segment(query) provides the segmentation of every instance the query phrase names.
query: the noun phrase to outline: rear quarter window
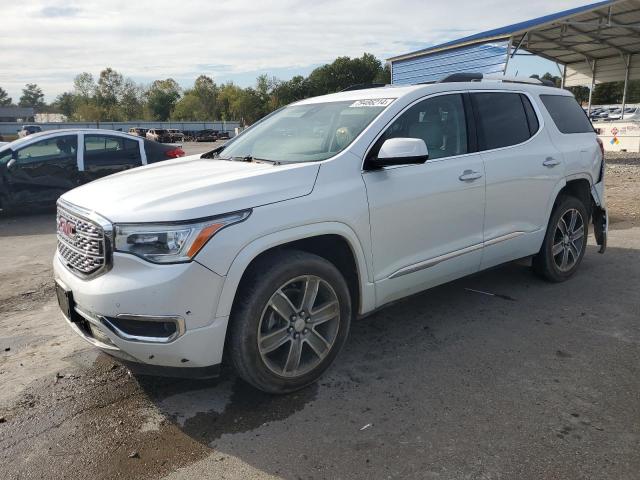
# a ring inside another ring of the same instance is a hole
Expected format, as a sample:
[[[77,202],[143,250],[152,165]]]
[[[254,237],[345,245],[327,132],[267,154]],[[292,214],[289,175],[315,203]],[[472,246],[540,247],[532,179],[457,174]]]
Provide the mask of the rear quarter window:
[[[578,104],[574,97],[561,95],[540,95],[541,100],[551,117],[559,131],[564,134],[589,133],[593,133],[594,129],[585,112]]]

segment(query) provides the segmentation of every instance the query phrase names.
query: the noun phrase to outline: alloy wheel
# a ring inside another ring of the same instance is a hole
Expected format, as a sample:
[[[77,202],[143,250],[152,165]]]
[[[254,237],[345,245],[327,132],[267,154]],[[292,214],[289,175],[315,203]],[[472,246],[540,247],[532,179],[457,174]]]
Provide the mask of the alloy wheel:
[[[317,276],[307,275],[290,279],[274,292],[263,311],[258,328],[258,350],[264,363],[273,373],[285,377],[298,377],[316,368],[330,352],[336,340],[340,324],[340,304],[336,293],[329,283]]]
[[[579,259],[585,244],[585,226],[583,217],[577,209],[568,209],[560,218],[556,226],[551,252],[556,266],[561,272],[568,272],[575,266]]]

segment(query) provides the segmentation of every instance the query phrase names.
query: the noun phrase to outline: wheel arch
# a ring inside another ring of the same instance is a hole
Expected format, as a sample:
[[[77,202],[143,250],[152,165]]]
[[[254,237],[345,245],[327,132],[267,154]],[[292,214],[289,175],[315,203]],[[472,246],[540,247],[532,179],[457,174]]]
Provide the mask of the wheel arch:
[[[591,211],[592,193],[591,195],[592,184],[590,176],[581,176],[568,179],[565,185],[558,193],[554,206],[562,195],[570,195],[582,201],[586,208],[589,214]]]
[[[575,197],[583,201],[589,212],[591,212],[592,202],[592,195],[591,191],[592,187],[592,177],[587,174],[579,174],[564,178],[563,178],[557,183],[553,193],[550,197],[547,209],[547,219],[550,219],[553,211],[557,204],[560,197],[567,194]]]
[[[247,271],[256,260],[270,253],[284,249],[296,249],[319,255],[334,264],[345,277],[354,301],[355,312],[364,313],[375,308],[375,294],[363,248],[354,231],[343,223],[324,223],[322,224],[313,224],[286,230],[265,236],[255,240],[243,248],[235,258],[228,272],[220,297],[215,317],[229,316],[231,312],[238,290]]]

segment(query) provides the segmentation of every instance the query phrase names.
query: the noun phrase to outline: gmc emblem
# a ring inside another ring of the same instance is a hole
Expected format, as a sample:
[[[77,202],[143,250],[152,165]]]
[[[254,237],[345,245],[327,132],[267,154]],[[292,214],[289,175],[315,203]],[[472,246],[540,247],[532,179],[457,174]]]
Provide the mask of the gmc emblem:
[[[72,238],[76,235],[76,224],[71,221],[61,217],[58,221],[58,229],[57,227],[58,232],[67,237]]]

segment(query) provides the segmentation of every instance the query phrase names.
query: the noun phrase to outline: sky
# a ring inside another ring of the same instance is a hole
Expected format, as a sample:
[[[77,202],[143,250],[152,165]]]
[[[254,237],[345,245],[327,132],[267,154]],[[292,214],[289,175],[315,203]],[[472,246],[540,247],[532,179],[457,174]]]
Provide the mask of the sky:
[[[383,59],[475,33],[590,3],[586,0],[528,0],[524,2],[509,0],[452,0],[436,2],[432,0],[230,0],[135,0],[65,0],[0,0],[3,21],[0,31],[0,84],[17,103],[25,83],[37,83],[44,91],[46,101],[51,101],[60,93],[71,90],[74,76],[86,70],[96,77],[104,67],[111,67],[140,83],[147,84],[156,79],[172,77],[187,89],[199,74],[211,75],[218,83],[231,81],[243,87],[253,85],[257,76],[263,73],[285,80],[297,74],[306,75],[315,67],[332,61],[339,56],[361,56],[364,51]],[[510,63],[509,74],[558,73],[556,64],[540,59],[517,57]]]

